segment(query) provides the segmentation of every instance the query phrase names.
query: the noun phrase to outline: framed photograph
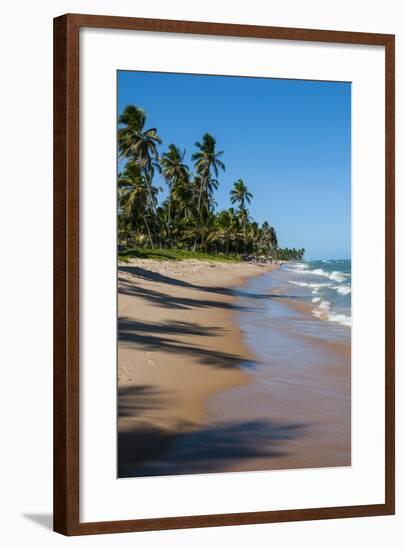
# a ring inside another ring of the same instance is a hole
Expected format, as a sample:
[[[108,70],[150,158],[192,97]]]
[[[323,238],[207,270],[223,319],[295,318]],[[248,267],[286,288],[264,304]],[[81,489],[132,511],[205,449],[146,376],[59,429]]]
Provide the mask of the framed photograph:
[[[73,535],[338,518],[394,514],[394,35],[83,15],[65,15],[54,19],[54,530]]]

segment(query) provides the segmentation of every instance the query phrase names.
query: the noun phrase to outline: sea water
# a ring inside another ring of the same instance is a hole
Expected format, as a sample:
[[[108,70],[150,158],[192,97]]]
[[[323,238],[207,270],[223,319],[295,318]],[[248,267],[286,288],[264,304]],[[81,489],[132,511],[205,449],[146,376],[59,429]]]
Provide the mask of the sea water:
[[[273,357],[277,354],[283,363],[286,359],[291,365],[294,360],[292,355],[296,354],[301,365],[303,356],[313,359],[316,343],[323,344],[332,342],[350,345],[352,317],[351,312],[351,294],[352,290],[351,261],[344,259],[321,260],[284,263],[279,268],[250,279],[240,291],[238,303],[241,312],[237,317],[249,346],[265,356],[271,350]]]
[[[318,319],[348,327],[350,327],[352,322],[351,311],[351,260],[345,259],[324,259],[315,261],[308,261],[283,265],[279,277],[283,279],[283,292],[288,291],[293,295],[311,304],[313,315]]]
[[[276,469],[351,465],[351,262],[347,260],[326,260],[284,263],[270,272],[264,268],[262,275],[248,279],[244,285],[235,289],[235,320],[240,329],[241,337],[251,351],[253,359],[240,362],[238,366],[249,374],[250,383],[218,392],[207,401],[208,422],[235,425],[236,418],[239,426],[249,425],[248,435],[244,440],[255,445],[260,450],[257,463],[253,462],[253,469]],[[293,436],[274,435],[274,426],[302,426]]]

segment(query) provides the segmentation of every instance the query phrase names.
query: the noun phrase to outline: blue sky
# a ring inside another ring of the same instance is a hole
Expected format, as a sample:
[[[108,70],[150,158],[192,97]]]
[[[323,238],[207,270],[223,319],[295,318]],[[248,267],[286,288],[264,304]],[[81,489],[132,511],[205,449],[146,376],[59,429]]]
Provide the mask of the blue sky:
[[[118,71],[118,113],[130,103],[142,108],[148,113],[147,128],[156,127],[163,143],[159,150],[163,152],[171,142],[186,150],[186,161],[190,165],[195,143],[206,131],[216,137],[218,149],[224,151],[223,159],[227,170],[220,174],[220,186],[215,196],[219,210],[230,207],[229,193],[235,180],[242,178],[253,195],[250,211],[253,218],[261,223],[266,220],[275,227],[282,247],[306,248],[306,259],[351,258],[351,87],[350,83],[237,77],[230,77]],[[165,188],[164,181],[155,182]]]

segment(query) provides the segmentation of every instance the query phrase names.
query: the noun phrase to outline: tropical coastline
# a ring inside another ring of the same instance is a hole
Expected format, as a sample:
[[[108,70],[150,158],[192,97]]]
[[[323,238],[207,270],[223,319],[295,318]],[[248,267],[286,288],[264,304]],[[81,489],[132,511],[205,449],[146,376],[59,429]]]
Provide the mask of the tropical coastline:
[[[350,249],[350,85],[269,79],[151,73],[119,71],[117,114],[117,235],[118,281],[117,418],[118,432],[117,477],[133,477],[347,466],[351,464],[351,262]]]
[[[247,345],[233,314],[238,310],[236,286],[248,279],[273,270],[284,261],[304,259],[305,248],[280,248],[276,229],[265,220],[260,223],[254,219],[249,210],[253,196],[242,177],[235,180],[228,194],[230,207],[217,212],[215,194],[219,186],[219,174],[225,171],[224,151],[219,150],[214,136],[205,132],[191,155],[193,170],[185,161],[185,152],[172,143],[160,155],[157,148],[163,143],[155,128],[146,129],[147,113],[136,105],[127,105],[118,119],[118,149],[123,163],[118,178],[118,474],[122,477],[217,471],[226,471],[239,455],[237,446],[246,446],[246,441],[235,442],[231,434],[236,426],[206,425],[207,401],[217,393],[253,383],[247,368],[256,364],[255,350]],[[207,453],[219,454],[231,435],[231,440],[224,466],[207,457]],[[156,173],[167,186],[166,198],[159,198],[163,189],[156,184]],[[238,405],[230,407],[231,418],[237,422]]]
[[[179,474],[348,465],[350,461],[350,383],[350,347],[339,341],[331,346],[319,339],[317,326],[314,334],[299,335],[294,327],[294,306],[299,321],[313,319],[313,323],[327,323],[312,316],[299,301],[288,299],[288,304],[268,289],[278,264],[202,262],[189,260],[173,262],[137,259],[119,265],[119,288],[118,301],[119,323],[118,405],[119,477]],[[272,316],[265,314],[271,302]],[[305,349],[305,358],[299,353]]]

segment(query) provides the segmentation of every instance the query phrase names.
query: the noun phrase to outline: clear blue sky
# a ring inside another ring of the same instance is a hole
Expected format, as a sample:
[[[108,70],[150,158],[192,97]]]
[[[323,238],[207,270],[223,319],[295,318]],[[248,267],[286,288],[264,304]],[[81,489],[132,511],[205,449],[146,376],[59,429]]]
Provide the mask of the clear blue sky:
[[[351,83],[256,78],[211,76],[118,71],[118,113],[130,103],[142,108],[148,113],[147,128],[156,127],[163,143],[159,150],[163,152],[171,142],[186,150],[186,161],[190,165],[195,143],[206,131],[216,137],[218,149],[224,151],[223,159],[227,170],[219,176],[220,186],[215,196],[219,210],[230,207],[229,193],[235,180],[242,178],[254,196],[250,208],[251,216],[260,223],[266,220],[276,228],[281,247],[306,248],[306,259],[351,258]],[[163,188],[165,183],[157,181]]]

